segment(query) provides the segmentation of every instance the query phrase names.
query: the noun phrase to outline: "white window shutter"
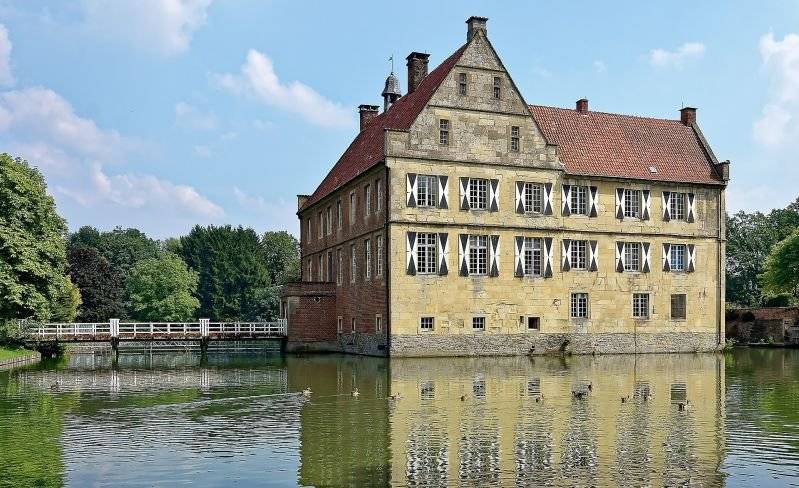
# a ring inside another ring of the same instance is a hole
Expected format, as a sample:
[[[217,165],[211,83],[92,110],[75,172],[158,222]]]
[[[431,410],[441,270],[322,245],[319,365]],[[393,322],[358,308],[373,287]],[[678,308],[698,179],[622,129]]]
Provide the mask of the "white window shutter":
[[[459,180],[460,207],[461,210],[470,210],[469,199],[469,191],[470,179],[466,177],[460,177]]]
[[[694,193],[687,193],[687,222],[695,222],[695,197]]]
[[[594,186],[589,186],[589,217],[597,217],[598,215],[597,204],[598,206],[598,187]]]
[[[499,260],[500,250],[499,235],[490,235],[490,267],[489,276],[493,277],[497,277],[499,274]]]
[[[499,183],[498,179],[492,179],[488,182],[490,183],[489,190],[490,203],[489,210],[492,212],[498,212],[498,197],[499,199],[498,190],[498,183]]]
[[[514,250],[514,276],[519,277],[523,277],[525,272],[524,267],[525,239],[521,236],[515,236],[514,243],[515,241]]]
[[[448,274],[448,264],[449,246],[448,233],[438,233],[438,274],[443,276]]]
[[[687,272],[695,272],[695,264],[696,250],[694,244],[688,244],[687,247],[688,261]]]
[[[624,188],[616,188],[616,204],[615,208],[616,210],[616,218],[622,220],[623,220],[624,216]]]
[[[662,215],[663,221],[670,221],[671,218],[670,213],[670,208],[671,192],[663,191],[662,194],[662,202],[663,210]]]
[[[417,175],[413,173],[408,173],[406,176],[406,203],[408,207],[415,207],[417,203]]]
[[[515,203],[516,213],[520,213],[520,214],[524,213],[524,203],[523,198],[524,186],[524,182],[520,181],[516,181],[515,190]]]
[[[562,239],[562,271],[569,271],[571,267],[571,258],[570,254],[571,246],[571,239]]]
[[[458,246],[459,248],[459,276],[469,276],[468,256],[469,254],[469,234],[459,234]]]
[[[641,194],[642,196],[642,220],[649,220],[651,213],[651,204],[650,200],[651,192],[650,190],[642,190]]]
[[[650,243],[646,242],[641,243],[642,247],[642,261],[643,259],[642,268],[642,272],[649,273],[651,269],[650,263],[651,261],[651,248]]]
[[[567,185],[563,184],[562,187],[562,215],[567,216],[571,215],[570,202],[571,189],[571,185]]]
[[[551,183],[544,183],[544,215],[553,215],[553,194],[552,196],[553,184]]]
[[[662,248],[662,270],[665,272],[670,272],[670,257],[671,245],[668,243],[663,243]]]
[[[618,241],[616,244],[616,271],[622,273],[620,272],[624,272],[624,252],[626,244],[623,242]]]
[[[553,248],[553,239],[550,237],[544,237],[544,259],[545,263],[544,272],[544,278],[551,278],[553,274],[553,266],[552,262]]]
[[[439,208],[444,209],[448,209],[448,177],[441,174],[438,178],[439,202],[438,201]]]
[[[590,254],[589,259],[590,260],[589,271],[598,271],[598,241],[592,239],[589,243],[589,250]]]
[[[416,232],[407,232],[406,247],[406,271],[408,275],[416,275],[417,245],[417,236]]]

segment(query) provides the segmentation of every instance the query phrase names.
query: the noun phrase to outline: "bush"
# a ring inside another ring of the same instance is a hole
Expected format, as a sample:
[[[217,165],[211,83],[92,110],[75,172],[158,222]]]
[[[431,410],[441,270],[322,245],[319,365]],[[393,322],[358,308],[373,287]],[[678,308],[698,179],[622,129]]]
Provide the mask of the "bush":
[[[12,320],[7,320],[3,321],[0,321],[0,346],[16,347],[20,347],[24,346],[24,339],[25,334],[33,325],[32,323],[28,322]]]
[[[742,317],[742,321],[745,322],[754,322],[755,318],[754,314],[750,311],[747,311],[743,313]]]
[[[729,307],[726,311],[725,316],[726,320],[731,321],[735,321],[739,319],[740,318],[740,314],[738,310],[736,309],[729,309]]]

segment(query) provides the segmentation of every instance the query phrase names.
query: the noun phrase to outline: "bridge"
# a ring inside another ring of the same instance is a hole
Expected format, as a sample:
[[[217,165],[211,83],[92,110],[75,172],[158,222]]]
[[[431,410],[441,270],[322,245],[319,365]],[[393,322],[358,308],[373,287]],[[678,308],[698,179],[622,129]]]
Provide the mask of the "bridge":
[[[122,322],[118,319],[111,319],[107,322],[83,323],[48,323],[35,326],[26,331],[26,341],[33,343],[63,343],[110,342],[113,349],[117,350],[120,341],[199,341],[203,352],[207,349],[208,342],[212,340],[224,340],[233,341],[246,340],[285,339],[287,335],[287,319],[281,319],[271,322],[212,322],[208,319],[201,319],[197,322]]]

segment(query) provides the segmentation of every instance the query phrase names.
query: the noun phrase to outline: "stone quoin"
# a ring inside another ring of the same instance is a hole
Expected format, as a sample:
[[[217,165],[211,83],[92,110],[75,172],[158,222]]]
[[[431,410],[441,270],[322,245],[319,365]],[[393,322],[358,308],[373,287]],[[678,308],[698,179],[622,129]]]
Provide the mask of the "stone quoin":
[[[288,351],[325,351],[398,356],[511,355],[557,353],[629,353],[715,351],[724,344],[724,257],[725,189],[729,179],[729,161],[718,161],[698,126],[696,108],[685,107],[674,120],[591,111],[586,97],[578,100],[574,109],[528,105],[488,39],[487,18],[473,17],[467,21],[467,42],[428,73],[428,54],[413,51],[408,57],[408,94],[402,95],[394,73],[386,81],[383,112],[371,104],[360,105],[360,132],[312,194],[298,196],[301,245],[302,282],[284,287],[281,311],[288,320]]]

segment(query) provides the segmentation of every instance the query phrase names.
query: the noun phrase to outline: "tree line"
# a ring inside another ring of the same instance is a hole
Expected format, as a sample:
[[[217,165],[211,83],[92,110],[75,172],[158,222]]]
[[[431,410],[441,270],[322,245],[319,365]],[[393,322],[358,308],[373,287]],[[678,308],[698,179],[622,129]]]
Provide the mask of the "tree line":
[[[38,321],[106,321],[111,318],[151,321],[181,321],[204,317],[222,321],[272,320],[278,317],[280,285],[299,279],[299,242],[286,231],[258,234],[251,228],[224,226],[195,226],[187,235],[161,240],[152,239],[140,230],[118,228],[104,232],[87,225],[70,234],[64,219],[58,215],[54,199],[47,193],[43,176],[23,160],[3,153],[0,157],[0,319],[28,319]]]

